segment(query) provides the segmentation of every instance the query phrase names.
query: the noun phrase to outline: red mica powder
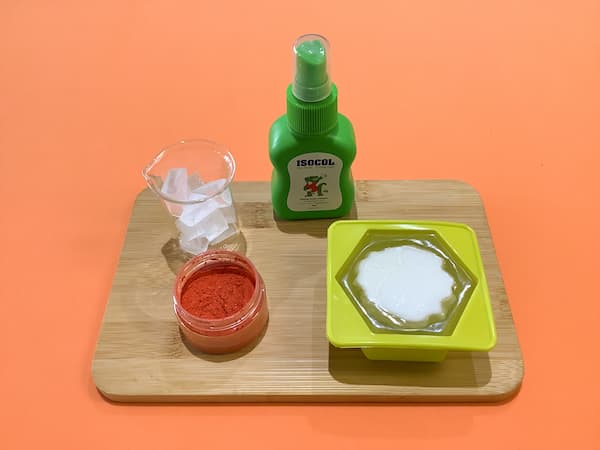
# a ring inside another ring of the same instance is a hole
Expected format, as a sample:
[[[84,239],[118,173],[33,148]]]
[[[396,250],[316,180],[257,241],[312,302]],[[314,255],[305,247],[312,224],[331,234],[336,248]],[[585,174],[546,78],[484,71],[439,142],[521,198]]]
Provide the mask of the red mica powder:
[[[176,278],[173,293],[174,311],[180,329],[187,343],[204,352],[218,354],[235,352],[252,343],[262,334],[267,325],[269,316],[264,281],[250,260],[240,254],[224,250],[211,250],[189,260],[180,270]]]
[[[254,281],[248,273],[236,267],[223,267],[200,271],[191,278],[184,286],[181,299],[181,305],[187,312],[201,319],[222,319],[230,316],[241,310],[249,301],[253,294],[255,287]]]

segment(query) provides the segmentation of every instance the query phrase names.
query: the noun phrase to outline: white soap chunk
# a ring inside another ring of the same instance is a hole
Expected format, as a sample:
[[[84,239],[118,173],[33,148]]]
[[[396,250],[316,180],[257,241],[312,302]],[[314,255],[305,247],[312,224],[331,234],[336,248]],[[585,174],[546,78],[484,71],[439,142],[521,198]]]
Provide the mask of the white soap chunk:
[[[227,207],[232,205],[232,197],[231,192],[229,188],[227,188],[220,194],[215,197],[215,200],[219,206],[220,207],[222,208]]]
[[[202,184],[191,191],[196,194],[200,194],[206,196],[207,199],[214,196],[225,188],[227,181],[226,179],[221,178]]]
[[[198,236],[190,239],[185,239],[183,236],[180,240],[180,248],[187,252],[195,255],[203,252],[208,249],[209,241],[206,237],[202,236]]]
[[[176,221],[176,225],[182,234],[182,239],[190,239],[202,236],[207,238],[211,242],[228,228],[228,224],[226,219],[216,204],[212,199],[208,201],[191,205],[185,205],[184,211],[180,218]]]
[[[201,221],[202,222],[197,225],[202,228],[204,236],[208,239],[210,243],[213,243],[215,239],[227,230],[228,226],[227,221],[219,209],[217,209]]]
[[[218,208],[217,202],[209,201],[194,204],[184,205],[182,214],[176,223],[181,232],[185,231],[182,228],[195,226]]]
[[[189,190],[188,183],[187,170],[184,168],[173,168],[168,171],[161,189],[161,193],[172,199],[180,201],[186,201],[190,192]]]
[[[194,173],[188,177],[184,169],[176,169],[180,171],[171,175],[178,178],[173,181],[185,195],[184,200],[197,203],[172,206],[178,208],[176,225],[181,233],[180,241],[183,248],[192,253],[198,253],[192,250],[204,249],[204,238],[208,241],[207,245],[225,240],[237,232],[232,225],[237,222],[230,189],[225,187],[227,183],[227,179],[219,179],[204,183],[199,174]],[[185,189],[180,187],[185,174]]]
[[[190,175],[189,175],[187,180],[189,191],[191,192],[198,188],[204,183],[202,179],[198,173],[194,173]]]
[[[213,240],[211,244],[216,244],[225,240],[235,235],[237,232],[236,228],[232,225],[229,225],[227,229]]]
[[[432,252],[408,245],[403,245],[369,253],[365,259],[360,262],[358,270],[357,282],[363,290],[368,299],[381,309],[391,314],[410,322],[421,322],[433,315],[444,313],[443,301],[451,296],[454,280],[442,267],[443,259]]]
[[[194,192],[190,192],[189,196],[188,197],[188,201],[199,202],[206,202],[204,201],[210,200],[210,196],[205,195],[205,194]]]
[[[217,195],[214,199],[221,209],[222,214],[224,215],[226,219],[229,224],[235,224],[237,221],[235,209],[233,205],[232,197],[231,192],[229,188],[227,188],[221,194]]]
[[[235,210],[233,206],[229,206],[227,207],[222,207],[220,210],[223,215],[225,218],[228,224],[232,224],[236,223],[237,219],[236,218],[236,214]]]

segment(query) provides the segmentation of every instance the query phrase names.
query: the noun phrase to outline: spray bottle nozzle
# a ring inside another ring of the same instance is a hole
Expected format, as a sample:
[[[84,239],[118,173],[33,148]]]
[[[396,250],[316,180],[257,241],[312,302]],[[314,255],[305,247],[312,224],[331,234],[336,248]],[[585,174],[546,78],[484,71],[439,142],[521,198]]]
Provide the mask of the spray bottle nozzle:
[[[293,47],[295,58],[295,73],[292,87],[293,95],[301,101],[310,102],[316,102],[324,99],[329,96],[331,88],[331,82],[329,77],[328,64],[329,43],[324,37],[317,35],[304,35],[297,39]]]

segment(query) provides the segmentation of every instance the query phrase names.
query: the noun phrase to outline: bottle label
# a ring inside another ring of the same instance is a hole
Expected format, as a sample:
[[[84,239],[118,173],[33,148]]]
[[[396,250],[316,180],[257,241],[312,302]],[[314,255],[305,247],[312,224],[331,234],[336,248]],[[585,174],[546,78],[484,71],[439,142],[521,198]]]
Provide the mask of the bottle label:
[[[290,187],[287,200],[288,209],[296,212],[307,211],[319,211],[334,210],[340,207],[342,203],[342,198],[340,186],[340,176],[343,165],[342,159],[329,153],[321,152],[301,154],[288,162],[288,169],[290,180]]]

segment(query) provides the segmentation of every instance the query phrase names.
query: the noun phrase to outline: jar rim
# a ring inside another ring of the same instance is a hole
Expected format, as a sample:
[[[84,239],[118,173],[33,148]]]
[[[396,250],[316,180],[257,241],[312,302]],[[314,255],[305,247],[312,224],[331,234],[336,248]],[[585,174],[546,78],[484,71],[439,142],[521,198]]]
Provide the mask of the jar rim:
[[[194,257],[187,261],[177,274],[173,290],[173,301],[175,313],[191,330],[198,332],[225,332],[233,330],[255,314],[260,305],[264,289],[264,284],[260,275],[251,261],[246,257],[238,253],[226,250],[210,250]],[[224,264],[240,268],[245,271],[254,279],[254,290],[249,300],[241,309],[230,315],[223,318],[215,319],[201,318],[187,311],[182,305],[180,300],[183,289],[192,276],[199,271],[211,266]]]

